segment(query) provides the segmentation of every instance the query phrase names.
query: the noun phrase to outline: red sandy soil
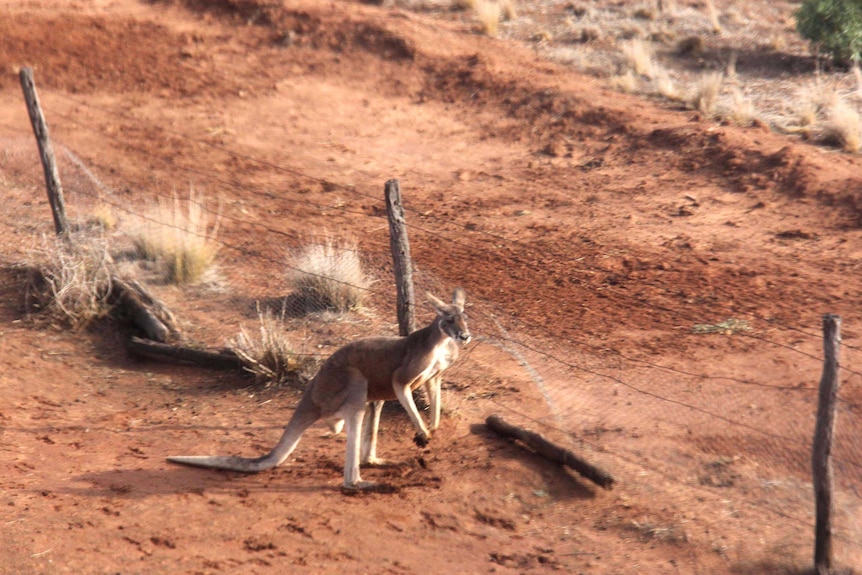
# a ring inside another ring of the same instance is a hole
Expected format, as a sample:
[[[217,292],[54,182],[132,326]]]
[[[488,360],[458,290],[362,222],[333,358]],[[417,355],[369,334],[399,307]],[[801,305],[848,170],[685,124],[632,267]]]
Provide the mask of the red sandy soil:
[[[611,91],[602,80],[553,64],[518,42],[484,37],[462,12],[335,1],[12,0],[0,4],[0,187],[3,191],[0,407],[0,572],[5,573],[608,573],[803,573],[811,563],[813,512],[808,456],[820,369],[820,316],[827,311],[842,315],[845,341],[835,480],[839,488],[836,557],[847,568],[860,563],[860,403],[859,353],[862,159],[754,127],[741,128],[708,121],[691,111]],[[308,321],[296,330],[309,348],[325,354],[352,337],[394,331],[382,191],[385,180],[398,177],[404,191],[420,287],[445,296],[457,284],[467,289],[476,341],[445,378],[443,424],[427,449],[412,445],[410,423],[397,405],[383,416],[380,453],[401,465],[364,471],[364,477],[389,483],[393,493],[341,494],[344,438],[313,427],[287,465],[251,477],[166,464],[168,454],[263,453],[274,444],[296,401],[296,390],[255,388],[246,377],[130,358],[120,332],[108,321],[76,333],[24,313],[22,265],[51,226],[16,70],[33,65],[43,107],[65,166],[70,211],[83,213],[97,185],[70,167],[69,149],[112,191],[98,193],[121,214],[143,210],[149,197],[194,187],[223,202],[217,279],[189,288],[153,286],[180,318],[184,337],[215,348],[255,322],[254,301],[286,296],[284,249],[321,230],[357,239],[378,279],[366,313]],[[615,489],[608,492],[484,429],[484,418],[495,412],[558,440],[615,475]],[[751,332],[702,334],[692,328],[731,318],[748,321]],[[548,4],[549,19],[571,7]]]

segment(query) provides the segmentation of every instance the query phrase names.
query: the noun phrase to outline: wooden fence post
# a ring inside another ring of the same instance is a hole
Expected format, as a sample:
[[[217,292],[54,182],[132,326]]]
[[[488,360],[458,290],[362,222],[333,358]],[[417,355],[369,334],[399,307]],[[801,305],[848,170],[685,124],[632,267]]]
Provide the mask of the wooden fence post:
[[[37,142],[45,176],[48,195],[57,235],[65,235],[69,229],[66,217],[62,188],[54,155],[48,133],[48,129],[41,109],[36,91],[32,68],[25,67],[20,70],[20,79],[30,119]]]
[[[836,417],[836,405],[839,382],[838,368],[839,364],[840,327],[841,320],[839,316],[826,313],[823,317],[824,351],[824,362],[819,391],[817,417],[812,449],[812,466],[816,508],[815,541],[815,551],[814,556],[815,568],[818,575],[828,575],[833,563],[832,524],[833,468],[831,458],[832,441]]]
[[[400,335],[405,336],[415,331],[415,319],[414,314],[415,300],[412,273],[412,263],[399,182],[394,178],[385,183],[384,189],[390,233],[390,247],[393,259],[397,293],[397,313]]]

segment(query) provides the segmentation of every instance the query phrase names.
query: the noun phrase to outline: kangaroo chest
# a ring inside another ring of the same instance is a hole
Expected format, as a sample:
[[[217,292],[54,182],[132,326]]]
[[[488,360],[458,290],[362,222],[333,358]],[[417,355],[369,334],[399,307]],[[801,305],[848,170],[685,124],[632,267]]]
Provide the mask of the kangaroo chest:
[[[410,385],[411,389],[415,389],[447,368],[453,363],[457,356],[458,352],[457,346],[452,341],[447,339],[436,346],[430,356],[423,362],[416,366],[418,373],[413,374],[412,381]]]

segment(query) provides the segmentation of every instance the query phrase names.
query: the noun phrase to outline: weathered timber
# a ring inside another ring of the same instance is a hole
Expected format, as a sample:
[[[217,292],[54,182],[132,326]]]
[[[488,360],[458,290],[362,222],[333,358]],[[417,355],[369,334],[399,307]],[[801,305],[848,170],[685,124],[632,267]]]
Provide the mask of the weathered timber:
[[[140,330],[146,338],[156,342],[166,342],[170,336],[177,334],[176,323],[172,313],[158,300],[154,297],[138,282],[114,277],[111,284],[111,297],[119,316]]]
[[[831,452],[836,418],[836,406],[839,387],[839,375],[840,317],[827,313],[823,318],[824,356],[823,370],[819,390],[817,414],[812,450],[812,467],[816,509],[815,538],[815,551],[814,555],[815,569],[818,575],[829,575],[833,565],[833,527],[832,523],[833,507],[833,469]]]
[[[491,415],[485,420],[488,427],[499,434],[519,440],[538,454],[554,462],[567,466],[585,478],[605,489],[612,489],[615,480],[605,471],[589,463],[572,452],[553,443],[539,434],[505,422],[499,415]]]
[[[57,235],[65,235],[69,230],[69,225],[67,221],[62,187],[52,145],[49,137],[47,124],[38,99],[32,68],[25,67],[20,70],[19,76],[32,127],[36,138],[45,177],[48,197]]]
[[[127,341],[127,349],[133,353],[143,358],[172,363],[192,364],[201,367],[223,370],[243,370],[243,361],[232,350],[206,350],[161,343],[134,336]]]
[[[393,179],[386,182],[384,190],[390,231],[390,247],[393,260],[397,294],[397,315],[399,327],[399,335],[405,336],[416,330],[414,313],[415,299],[412,275],[412,265],[409,242],[400,189],[398,180]]]

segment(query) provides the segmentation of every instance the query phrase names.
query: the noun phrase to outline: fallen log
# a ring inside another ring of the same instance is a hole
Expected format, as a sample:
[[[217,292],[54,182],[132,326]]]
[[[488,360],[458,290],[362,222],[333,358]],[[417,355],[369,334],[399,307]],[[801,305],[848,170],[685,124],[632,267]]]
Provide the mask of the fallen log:
[[[111,293],[110,298],[113,302],[119,316],[135,326],[146,338],[155,342],[166,342],[169,336],[178,334],[173,315],[164,304],[149,293],[139,282],[131,280],[124,280],[114,276],[111,280]]]
[[[225,370],[243,370],[243,362],[235,353],[229,350],[206,350],[167,344],[132,336],[127,342],[126,346],[129,351],[144,358],[175,363],[192,364],[201,367]]]
[[[570,451],[555,444],[546,439],[539,434],[505,422],[499,415],[491,415],[486,420],[486,424],[494,431],[501,435],[514,438],[525,444],[538,454],[554,462],[567,466],[585,478],[605,489],[612,489],[615,480],[605,471],[587,462]]]

